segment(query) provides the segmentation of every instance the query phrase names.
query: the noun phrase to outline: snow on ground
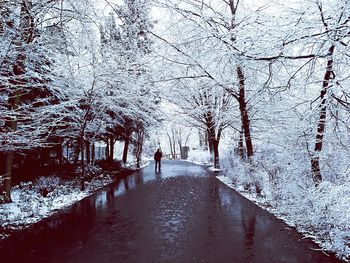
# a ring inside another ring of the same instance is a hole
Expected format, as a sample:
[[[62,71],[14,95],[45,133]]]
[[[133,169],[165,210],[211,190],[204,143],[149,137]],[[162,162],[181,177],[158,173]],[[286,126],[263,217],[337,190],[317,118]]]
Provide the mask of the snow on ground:
[[[219,172],[222,170],[220,168],[216,168],[213,166],[212,166],[208,168],[209,171],[214,172]]]
[[[140,165],[140,168],[137,168],[137,164],[136,160],[130,161],[129,161],[125,164],[123,164],[123,167],[126,168],[135,170],[140,169],[147,167],[150,163],[150,161],[153,159],[148,157],[144,157],[143,156],[142,161]]]
[[[105,186],[113,182],[112,176],[103,174],[85,183],[86,190],[80,192],[79,185],[79,181],[60,181],[56,178],[58,182],[52,191],[48,193],[47,197],[43,197],[40,193],[39,182],[31,183],[33,182],[22,183],[12,189],[12,203],[0,205],[0,224],[4,229],[9,231],[14,230],[21,229],[33,223],[35,223],[53,214],[58,210],[65,208],[82,199],[92,194],[96,190]],[[1,233],[0,239],[6,238],[7,234]]]
[[[187,161],[197,164],[202,165],[211,165],[211,161],[210,163],[211,157],[209,151],[201,148],[198,149],[189,151]]]
[[[324,251],[332,251],[336,253],[338,257],[350,263],[350,177],[346,180],[336,183],[334,182],[324,181],[316,188],[310,178],[302,175],[297,166],[285,165],[281,159],[278,163],[275,158],[261,160],[255,159],[252,165],[243,162],[232,154],[228,154],[221,159],[221,165],[224,176],[216,177],[221,181],[234,189],[244,196],[284,221],[289,225],[294,227],[306,237],[310,237],[321,246]],[[256,189],[261,189],[258,195]]]

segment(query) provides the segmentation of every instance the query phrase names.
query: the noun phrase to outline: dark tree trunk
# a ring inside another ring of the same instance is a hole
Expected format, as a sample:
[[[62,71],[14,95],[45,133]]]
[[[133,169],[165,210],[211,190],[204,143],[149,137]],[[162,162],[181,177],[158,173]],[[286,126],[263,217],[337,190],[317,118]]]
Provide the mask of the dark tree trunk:
[[[174,159],[176,159],[176,144],[175,137],[173,134],[172,148],[173,146],[173,155],[174,153],[173,158]]]
[[[315,141],[314,153],[311,159],[311,166],[313,177],[314,182],[317,187],[322,180],[320,165],[320,159],[319,155],[322,150],[323,146],[324,136],[326,123],[327,111],[327,90],[331,87],[330,82],[334,77],[333,66],[333,56],[335,48],[335,45],[332,45],[328,52],[329,59],[328,57],[326,72],[324,76],[321,93],[320,94],[320,103],[319,107],[320,109],[318,121],[317,126],[317,131]]]
[[[124,145],[123,154],[122,160],[125,165],[127,161],[128,151],[130,140],[130,139],[128,135],[125,139]]]
[[[135,155],[137,162],[137,168],[140,168],[141,166],[141,162],[144,140],[145,135],[143,130],[137,132],[137,141],[135,147]]]
[[[13,151],[2,152],[2,158],[0,158],[0,162],[1,166],[0,171],[0,202],[8,203],[12,201],[11,199],[11,195],[12,173],[12,167],[14,155]],[[12,119],[10,119],[5,121],[5,126],[9,128],[9,130],[14,131],[17,129],[17,121]],[[16,102],[13,106],[13,107],[17,108],[17,106]]]
[[[86,163],[89,164],[91,164],[91,158],[90,147],[90,143],[91,142],[87,141],[85,143],[86,159]]]
[[[12,152],[3,152],[1,153],[0,154],[0,163],[2,164],[0,168],[0,203],[8,203],[12,201],[11,198],[11,192],[12,166],[14,153]]]
[[[114,139],[113,135],[110,135],[109,140],[109,148],[110,146],[109,154],[110,152],[109,156],[109,160],[112,164],[114,157]]]
[[[245,95],[245,77],[241,67],[239,66],[238,65],[236,69],[239,82],[239,95],[238,97],[239,107],[241,115],[241,119],[242,125],[245,141],[248,159],[253,156],[253,148],[251,136],[250,131],[250,121],[247,109],[247,107]]]
[[[109,155],[110,157],[109,149],[110,151],[109,140],[107,136],[106,143],[106,153],[105,151],[106,155],[106,159],[107,161],[110,159]]]
[[[69,163],[70,159],[69,153],[70,155],[69,148],[69,142],[67,142],[66,147],[66,152],[67,160]]]
[[[243,161],[245,159],[244,150],[244,139],[243,126],[240,132],[238,145],[239,151],[240,156]]]
[[[172,133],[171,134],[172,138],[171,143],[172,141],[172,146],[171,144],[173,154],[172,159],[176,159],[176,140],[175,133],[175,129],[176,128],[172,127],[172,131],[171,131]]]
[[[84,154],[85,156],[84,146],[84,142],[82,142],[81,145],[81,174],[81,178],[80,183],[81,181],[80,189],[81,191],[85,190],[85,161]]]
[[[63,163],[63,142],[61,141],[56,147],[59,161],[59,165],[62,165]]]
[[[211,134],[209,133],[211,132],[207,132],[207,136],[206,136],[208,144],[209,151],[212,156],[214,153],[214,147],[212,139],[213,139]]]
[[[93,165],[95,162],[95,145],[96,144],[92,143],[91,148],[91,164]]]
[[[214,162],[214,168],[220,169],[219,151],[219,140],[217,139],[213,139],[212,142],[213,146]]]
[[[180,157],[182,160],[184,155],[183,154],[183,148],[181,140],[178,140],[178,144],[180,155]]]
[[[174,155],[172,144],[172,140],[171,137],[167,131],[167,134],[169,142],[170,149],[171,153],[171,156],[173,159]]]
[[[76,167],[78,165],[79,157],[81,151],[82,145],[81,146],[82,142],[80,138],[79,137],[76,141],[76,143],[74,151],[74,167]]]

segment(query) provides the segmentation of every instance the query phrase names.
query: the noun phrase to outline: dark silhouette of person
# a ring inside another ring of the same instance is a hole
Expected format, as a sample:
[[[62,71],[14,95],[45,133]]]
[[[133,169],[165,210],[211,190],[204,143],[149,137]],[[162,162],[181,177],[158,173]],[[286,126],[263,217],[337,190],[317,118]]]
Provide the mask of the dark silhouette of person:
[[[157,166],[160,173],[161,169],[161,163],[162,153],[160,149],[158,148],[154,155],[155,165],[155,170],[157,173]]]

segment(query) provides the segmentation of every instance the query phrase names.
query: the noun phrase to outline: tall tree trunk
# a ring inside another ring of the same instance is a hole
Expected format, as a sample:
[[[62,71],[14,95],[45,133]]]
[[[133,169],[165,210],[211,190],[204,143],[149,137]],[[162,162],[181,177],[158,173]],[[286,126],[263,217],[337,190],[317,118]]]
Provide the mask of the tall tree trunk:
[[[113,135],[110,135],[109,140],[109,145],[110,149],[109,154],[110,152],[109,159],[109,160],[112,164],[114,157],[114,139]]]
[[[59,165],[62,165],[63,163],[63,151],[64,151],[63,147],[63,143],[61,140],[57,146],[56,145],[57,149],[59,162]]]
[[[106,153],[105,151],[106,157],[107,162],[110,158],[109,155],[110,157],[110,152],[109,154],[110,151],[109,140],[107,136],[106,143]]]
[[[0,153],[0,163],[2,164],[0,168],[0,203],[7,203],[11,202],[11,192],[12,166],[14,153],[12,151],[10,152],[4,152]]]
[[[94,141],[91,146],[91,164],[94,165],[95,161],[95,146]]]
[[[242,69],[241,66],[237,66],[236,70],[239,82],[239,95],[238,97],[239,107],[241,115],[241,120],[245,141],[248,159],[253,156],[253,148],[250,130],[250,121],[247,109],[247,107],[245,95],[245,77]]]
[[[173,158],[174,159],[176,159],[176,140],[174,134],[173,135],[172,143],[173,151],[173,155],[174,153]]]
[[[220,169],[219,151],[219,140],[217,139],[213,139],[212,142],[213,146],[214,162],[214,168],[219,169]]]
[[[84,146],[84,142],[82,138],[81,149],[81,171],[82,169],[81,173],[80,178],[81,176],[80,180],[81,178],[80,183],[81,181],[80,189],[81,191],[85,190],[85,161],[84,154],[85,156]]]
[[[183,156],[184,156],[182,147],[182,143],[181,140],[178,140],[178,144],[180,153],[180,158],[183,159],[184,159]]]
[[[168,137],[169,143],[171,154],[171,158],[174,158],[175,153],[174,153],[172,145],[173,145],[172,140],[172,139],[169,133],[167,131],[167,135]]]
[[[81,150],[81,145],[82,143],[80,138],[79,137],[76,141],[76,143],[74,151],[74,167],[76,167],[78,165],[79,157]]]
[[[123,155],[122,160],[125,165],[127,161],[128,151],[130,140],[129,134],[125,139],[124,144]]]
[[[210,132],[205,133],[208,135],[206,136],[209,150],[210,154],[213,155],[214,153],[214,148],[212,138],[212,134],[211,136]]]
[[[87,141],[85,143],[86,159],[86,163],[89,164],[91,164],[91,160],[90,147],[90,143],[91,142]]]
[[[327,93],[329,88],[331,87],[330,82],[334,78],[333,65],[333,58],[335,47],[334,43],[328,51],[328,55],[327,66],[322,85],[322,89],[320,95],[320,103],[319,107],[320,109],[319,116],[317,126],[317,131],[315,141],[314,153],[311,159],[311,166],[313,177],[314,182],[317,187],[322,180],[320,165],[320,154],[322,150],[326,123],[327,111]]]
[[[144,131],[138,131],[137,136],[136,148],[135,152],[137,163],[137,168],[140,168],[141,164],[142,150],[143,152],[144,135],[145,137]]]
[[[244,151],[244,142],[243,144],[244,139],[243,126],[242,126],[239,137],[238,147],[239,149],[239,153],[242,160],[246,159],[245,158]]]
[[[69,148],[69,142],[67,142],[66,147],[66,154],[68,163],[70,163],[70,156],[69,153],[70,155]]]
[[[176,127],[172,126],[171,131],[172,141],[171,139],[172,145],[171,144],[172,149],[172,153],[173,153],[172,159],[176,159],[176,133],[175,128]]]
[[[198,131],[199,141],[199,146],[202,147],[207,145],[206,137],[205,136],[205,132],[204,132],[200,130]]]

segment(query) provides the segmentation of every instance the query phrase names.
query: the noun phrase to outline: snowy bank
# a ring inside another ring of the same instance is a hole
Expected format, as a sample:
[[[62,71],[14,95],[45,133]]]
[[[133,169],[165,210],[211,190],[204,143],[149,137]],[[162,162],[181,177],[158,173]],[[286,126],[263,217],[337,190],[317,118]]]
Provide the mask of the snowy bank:
[[[113,175],[103,174],[102,175],[95,177],[89,182],[85,182],[85,190],[80,192],[79,185],[79,180],[74,180],[62,181],[55,177],[38,180],[34,182],[21,183],[20,185],[14,187],[11,193],[13,203],[4,204],[0,205],[0,224],[2,231],[0,235],[0,239],[6,238],[10,232],[22,229],[47,217],[59,210],[65,208],[90,195],[96,190],[105,186],[113,182]],[[42,182],[44,180],[48,180],[56,182],[45,198],[41,192]]]
[[[223,176],[218,176],[217,178],[240,193],[244,196],[284,221],[289,225],[295,228],[305,236],[313,239],[325,251],[333,251],[340,259],[350,262],[350,179],[344,180],[339,183],[324,181],[316,188],[310,178],[300,171],[303,166],[299,164],[299,168],[279,160],[274,156],[260,160],[256,158],[249,164],[241,161],[238,157],[233,154],[227,154],[222,160],[221,164],[223,172]]]

